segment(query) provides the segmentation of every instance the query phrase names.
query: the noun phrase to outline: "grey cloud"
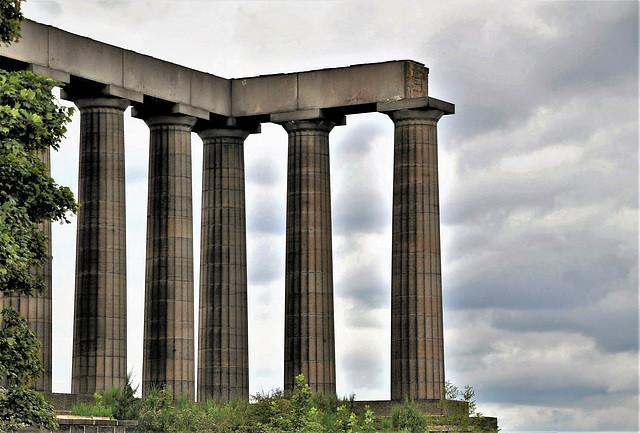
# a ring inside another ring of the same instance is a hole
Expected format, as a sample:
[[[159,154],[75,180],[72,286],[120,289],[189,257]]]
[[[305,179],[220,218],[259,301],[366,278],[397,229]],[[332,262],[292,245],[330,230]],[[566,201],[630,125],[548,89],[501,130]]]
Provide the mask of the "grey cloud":
[[[477,255],[488,255],[483,259],[471,260],[455,274],[448,276],[445,301],[447,306],[453,308],[484,308],[495,307],[522,310],[544,308],[557,310],[589,303],[603,298],[607,293],[606,288],[626,279],[628,274],[636,265],[637,254],[629,256],[617,254],[618,242],[592,239],[587,232],[574,234],[575,243],[564,246],[562,242],[554,241],[553,236],[537,235],[523,236],[506,245],[486,245],[485,250],[475,251]]]
[[[367,122],[354,128],[338,140],[332,150],[332,160],[337,161],[337,166],[333,168],[333,175],[342,180],[337,189],[332,195],[333,230],[335,234],[380,233],[386,225],[390,224],[391,216],[387,209],[379,183],[378,174],[370,162],[373,141],[379,136],[383,134],[384,130],[378,122]]]
[[[344,234],[369,233],[381,233],[391,221],[391,216],[387,210],[380,191],[374,188],[362,185],[361,187],[355,187],[340,195],[339,199],[336,199],[333,211],[333,232],[338,235]]]
[[[385,286],[382,272],[373,265],[364,268],[356,269],[337,282],[336,286],[341,289],[336,292],[336,296],[352,300],[357,308],[367,309],[374,308],[381,308],[389,305],[389,288]]]
[[[38,4],[38,8],[41,9],[41,13],[45,13],[50,14],[54,16],[60,16],[63,12],[63,11],[58,1],[49,1],[47,2],[41,2]]]
[[[372,121],[349,129],[344,137],[332,147],[331,151],[336,160],[342,165],[348,166],[353,158],[359,159],[368,154],[371,149],[371,144],[373,140],[384,133],[384,131],[380,124]]]
[[[283,180],[284,175],[278,172],[273,164],[266,164],[261,161],[256,160],[255,163],[246,167],[246,181],[264,185],[274,185]]]
[[[559,408],[575,405],[575,401],[607,395],[606,385],[568,384],[563,382],[562,378],[558,377],[556,381],[551,381],[548,376],[537,378],[533,376],[528,376],[529,383],[519,385],[514,383],[504,384],[494,384],[477,388],[476,393],[482,396],[483,401],[487,402],[549,406]]]
[[[286,213],[280,201],[272,199],[268,194],[260,198],[255,198],[247,205],[252,208],[251,212],[247,211],[247,231],[253,235],[258,234],[282,234],[285,232],[286,218]]]
[[[359,305],[349,308],[347,315],[346,322],[349,327],[355,329],[385,329],[385,321],[373,314],[373,310]]]
[[[455,145],[461,145],[472,135],[508,128],[530,116],[538,106],[570,97],[575,93],[606,85],[613,81],[637,75],[638,44],[637,39],[637,5],[614,6],[615,13],[610,12],[611,6],[602,1],[579,6],[581,18],[570,11],[574,6],[558,8],[555,3],[528,3],[534,6],[531,15],[550,27],[547,34],[539,33],[516,22],[503,21],[498,24],[492,14],[470,18],[466,16],[463,25],[444,29],[448,36],[426,41],[424,47],[426,53],[437,52],[441,62],[438,66],[442,79],[441,85],[449,90],[447,98],[456,104],[456,114],[450,121]],[[458,56],[446,55],[454,51]]]
[[[387,384],[383,382],[383,377],[380,373],[385,366],[378,352],[372,348],[360,346],[341,357],[338,368],[342,371],[348,379],[349,389],[374,389],[383,387]]]
[[[262,237],[256,241],[256,247],[249,252],[248,263],[248,282],[250,285],[255,284],[265,284],[283,277],[284,273],[284,256],[281,245],[279,245],[274,237]]]
[[[566,311],[550,310],[522,311],[500,311],[493,315],[492,320],[493,325],[498,328],[518,332],[575,332],[594,339],[598,348],[605,352],[629,352],[638,350],[638,317],[637,312],[632,306],[623,311],[610,311],[587,306]],[[630,306],[637,302],[637,295],[631,295],[628,300]]]
[[[629,3],[612,7],[604,2],[589,4],[586,8],[571,6],[559,15],[565,17],[566,22],[557,24],[565,27],[566,43],[574,49],[548,53],[550,58],[563,58],[562,69],[550,79],[553,88],[574,88],[586,85],[604,85],[623,76],[638,75],[638,5]],[[554,7],[550,5],[551,13],[544,8],[540,12],[549,19],[557,19],[558,14]],[[603,21],[603,17],[611,20],[607,26],[597,26]],[[585,13],[588,9],[592,13]]]

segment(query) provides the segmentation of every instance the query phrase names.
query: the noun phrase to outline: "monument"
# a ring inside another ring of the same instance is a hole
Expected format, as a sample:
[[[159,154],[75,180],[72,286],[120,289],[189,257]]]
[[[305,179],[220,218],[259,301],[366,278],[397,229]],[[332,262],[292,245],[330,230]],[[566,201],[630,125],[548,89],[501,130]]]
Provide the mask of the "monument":
[[[64,82],[62,97],[77,104],[81,120],[78,202],[82,204],[78,215],[72,387],[72,393],[89,394],[123,384],[126,376],[126,239],[124,131],[124,110],[132,105],[132,115],[144,120],[150,129],[143,379],[143,394],[155,386],[171,385],[175,392],[197,395],[198,400],[247,398],[249,390],[244,145],[247,135],[259,133],[261,122],[281,124],[288,134],[285,294],[285,389],[292,389],[296,375],[303,373],[312,390],[328,395],[336,392],[329,140],[331,130],[352,113],[385,112],[395,125],[393,190],[391,316],[391,399],[440,400],[444,386],[444,365],[437,153],[437,120],[454,112],[454,105],[428,96],[428,69],[418,62],[406,60],[267,76],[227,79],[186,68],[30,21],[24,21],[21,42],[0,49],[0,68],[30,70]],[[197,132],[204,142],[197,388],[195,383],[193,231],[190,133]],[[49,295],[32,299],[26,315],[38,328],[51,329]],[[51,357],[50,331],[36,331],[43,340],[43,357]],[[50,377],[37,387],[44,391],[51,391]]]

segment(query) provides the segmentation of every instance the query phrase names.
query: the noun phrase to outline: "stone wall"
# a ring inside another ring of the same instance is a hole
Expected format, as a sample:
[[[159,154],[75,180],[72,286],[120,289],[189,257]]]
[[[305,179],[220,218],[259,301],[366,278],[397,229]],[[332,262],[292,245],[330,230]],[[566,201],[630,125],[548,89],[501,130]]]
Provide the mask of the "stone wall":
[[[63,416],[58,419],[59,425],[58,433],[135,433],[138,422],[126,420],[112,420],[104,418],[88,417],[81,417]],[[21,431],[27,433],[52,433],[56,431],[52,430],[44,430],[27,427]]]

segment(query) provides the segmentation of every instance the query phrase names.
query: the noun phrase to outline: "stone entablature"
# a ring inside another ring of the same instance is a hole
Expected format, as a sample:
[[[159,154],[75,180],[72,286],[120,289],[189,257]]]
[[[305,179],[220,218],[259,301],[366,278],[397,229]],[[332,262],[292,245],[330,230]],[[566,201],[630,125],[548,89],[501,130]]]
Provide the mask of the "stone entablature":
[[[9,68],[6,63],[19,62],[34,72],[46,75],[68,84],[67,88],[88,87],[100,94],[128,99],[133,103],[149,102],[156,99],[174,104],[172,111],[208,121],[211,116],[238,117],[259,116],[261,121],[295,120],[300,117],[317,118],[320,109],[350,114],[385,110],[375,104],[401,103],[406,100],[407,108],[432,107],[453,113],[454,105],[428,97],[428,69],[418,62],[405,60],[303,72],[231,79],[227,79],[195,70],[67,32],[54,27],[24,20],[21,41],[8,46],[0,46],[0,67]]]

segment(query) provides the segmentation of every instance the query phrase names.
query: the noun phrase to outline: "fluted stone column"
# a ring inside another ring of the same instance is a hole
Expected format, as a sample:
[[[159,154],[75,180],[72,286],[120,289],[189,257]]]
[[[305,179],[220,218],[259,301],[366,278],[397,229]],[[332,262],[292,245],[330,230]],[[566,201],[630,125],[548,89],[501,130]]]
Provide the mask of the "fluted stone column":
[[[198,401],[212,400],[227,401],[237,398],[248,399],[249,393],[247,297],[246,236],[244,157],[243,143],[250,132],[238,129],[221,128],[205,130],[198,132],[203,141],[203,172],[199,317],[198,374]]]
[[[45,287],[44,292],[33,296],[22,296],[15,294],[6,297],[0,293],[0,309],[13,308],[21,313],[28,320],[29,327],[41,343],[40,352],[43,362],[44,372],[42,376],[31,383],[31,389],[42,392],[51,392],[52,388],[52,262],[49,258],[42,265],[29,269],[32,274],[42,276]],[[45,222],[37,226],[43,231],[47,239],[47,251],[51,255],[51,222]],[[48,148],[40,157],[46,165],[50,167],[50,151]]]
[[[286,390],[292,390],[297,374],[304,374],[313,392],[321,392],[325,395],[336,395],[332,253],[331,208],[329,156],[329,134],[335,123],[326,120],[289,121],[283,125],[289,136],[286,235],[284,385]]]
[[[390,113],[395,126],[392,240],[391,347],[391,400],[418,399],[441,399],[444,382],[444,364],[439,209],[437,143],[437,122],[444,113],[437,110],[404,110]]]
[[[191,129],[197,119],[181,115],[161,116],[151,116],[144,119],[150,129],[146,272],[143,361],[143,396],[154,388],[170,385],[176,396],[186,394],[195,398],[193,238],[192,172],[191,157]]]
[[[87,394],[102,391],[123,384],[127,373],[126,237],[125,178],[125,164],[123,114],[130,101],[116,98],[99,97],[73,100],[81,114],[79,181],[78,201],[81,205],[78,213],[73,355],[72,378],[72,393]]]

